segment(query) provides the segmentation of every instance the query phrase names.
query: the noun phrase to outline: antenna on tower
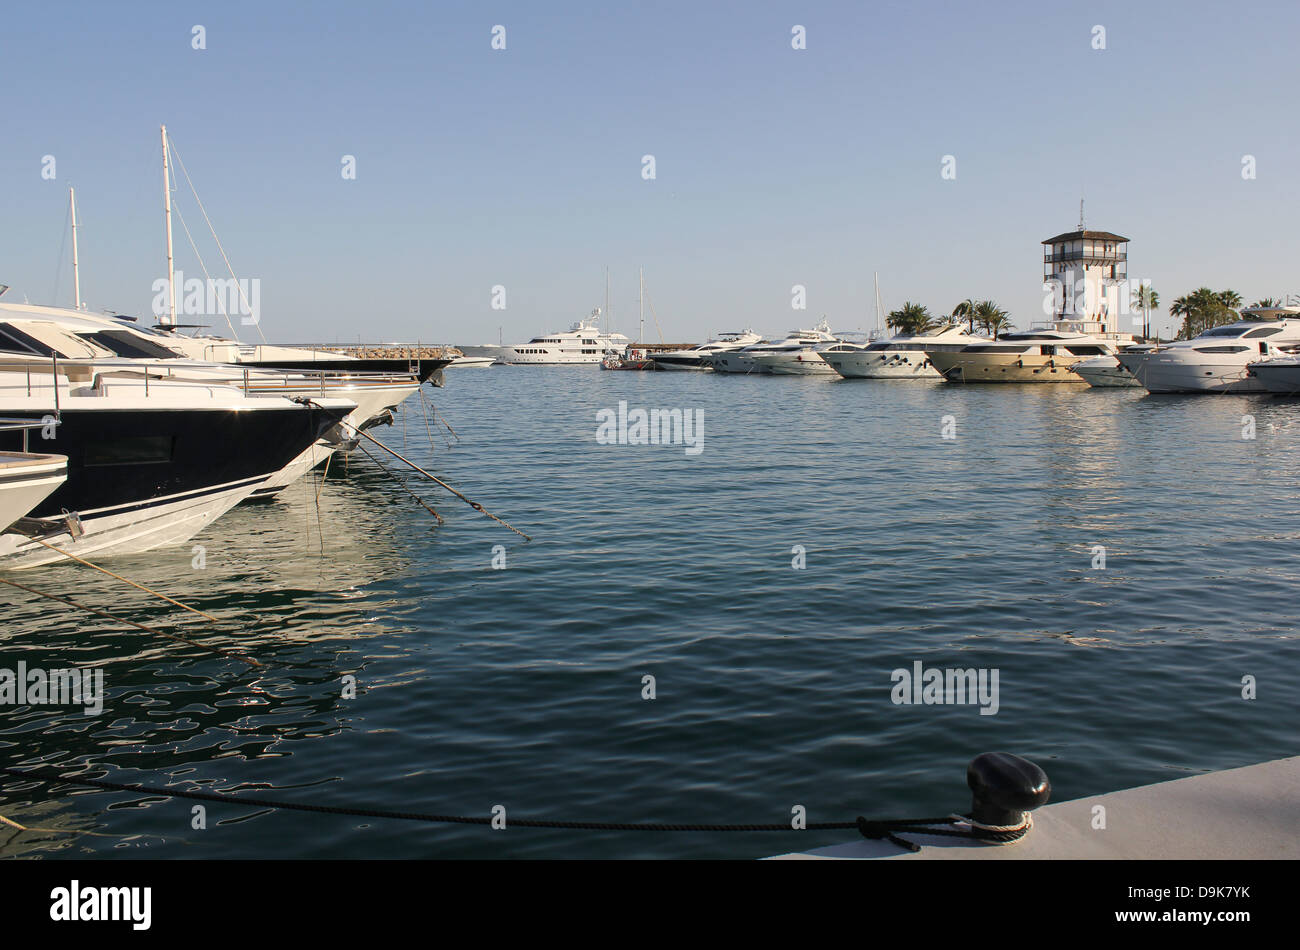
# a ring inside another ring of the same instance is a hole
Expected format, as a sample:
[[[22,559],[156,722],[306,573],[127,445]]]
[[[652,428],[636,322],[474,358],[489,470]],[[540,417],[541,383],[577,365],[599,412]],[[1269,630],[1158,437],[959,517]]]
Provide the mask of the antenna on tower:
[[[1080,218],[1079,229],[1081,232],[1085,230],[1084,207],[1084,199],[1081,197],[1080,204]]]

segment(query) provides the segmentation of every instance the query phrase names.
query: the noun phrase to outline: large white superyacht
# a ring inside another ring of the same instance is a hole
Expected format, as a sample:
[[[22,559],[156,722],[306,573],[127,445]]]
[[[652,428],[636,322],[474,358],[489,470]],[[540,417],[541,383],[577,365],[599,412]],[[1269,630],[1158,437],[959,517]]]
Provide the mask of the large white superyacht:
[[[526,343],[504,347],[498,357],[500,361],[514,365],[543,365],[598,364],[608,354],[621,352],[633,341],[622,333],[602,331],[597,322],[600,312],[597,308],[589,320],[578,321],[566,331],[535,337]]]

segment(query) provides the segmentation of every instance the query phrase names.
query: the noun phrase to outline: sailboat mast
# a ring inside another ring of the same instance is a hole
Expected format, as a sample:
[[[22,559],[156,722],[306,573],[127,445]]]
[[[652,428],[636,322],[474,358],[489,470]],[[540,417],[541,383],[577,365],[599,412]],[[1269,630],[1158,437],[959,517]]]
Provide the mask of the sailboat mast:
[[[639,319],[640,325],[638,339],[638,343],[643,342],[644,334],[644,285],[643,268],[639,268]]]
[[[72,243],[72,263],[74,290],[74,308],[78,310],[82,309],[79,284],[79,266],[77,232],[78,227],[76,214],[75,195],[75,188],[69,187]]]
[[[878,278],[878,272],[873,272],[875,297],[876,327],[876,336],[883,335],[882,316],[882,309]]]
[[[161,135],[163,150],[163,167],[165,210],[167,266],[167,276],[169,296],[169,313],[166,323],[173,327],[176,323],[176,299],[174,279],[173,242],[170,191],[170,176],[167,135],[165,125],[161,125]]]

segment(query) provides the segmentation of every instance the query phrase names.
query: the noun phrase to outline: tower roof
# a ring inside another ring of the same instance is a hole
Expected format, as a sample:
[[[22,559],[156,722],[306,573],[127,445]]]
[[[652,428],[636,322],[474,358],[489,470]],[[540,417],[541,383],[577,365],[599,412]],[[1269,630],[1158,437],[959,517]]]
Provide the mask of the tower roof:
[[[1080,229],[1071,232],[1067,232],[1045,240],[1040,243],[1045,245],[1083,239],[1092,240],[1102,240],[1123,243],[1129,242],[1128,238],[1106,231]]]

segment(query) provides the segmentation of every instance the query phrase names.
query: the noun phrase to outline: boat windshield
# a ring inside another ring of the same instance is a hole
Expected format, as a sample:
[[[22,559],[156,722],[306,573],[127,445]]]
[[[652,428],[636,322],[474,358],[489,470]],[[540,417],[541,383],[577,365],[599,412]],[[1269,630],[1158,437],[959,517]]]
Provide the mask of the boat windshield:
[[[153,359],[174,359],[181,358],[180,354],[169,348],[130,331],[109,329],[96,332],[83,332],[78,335],[113,352],[119,357]]]

